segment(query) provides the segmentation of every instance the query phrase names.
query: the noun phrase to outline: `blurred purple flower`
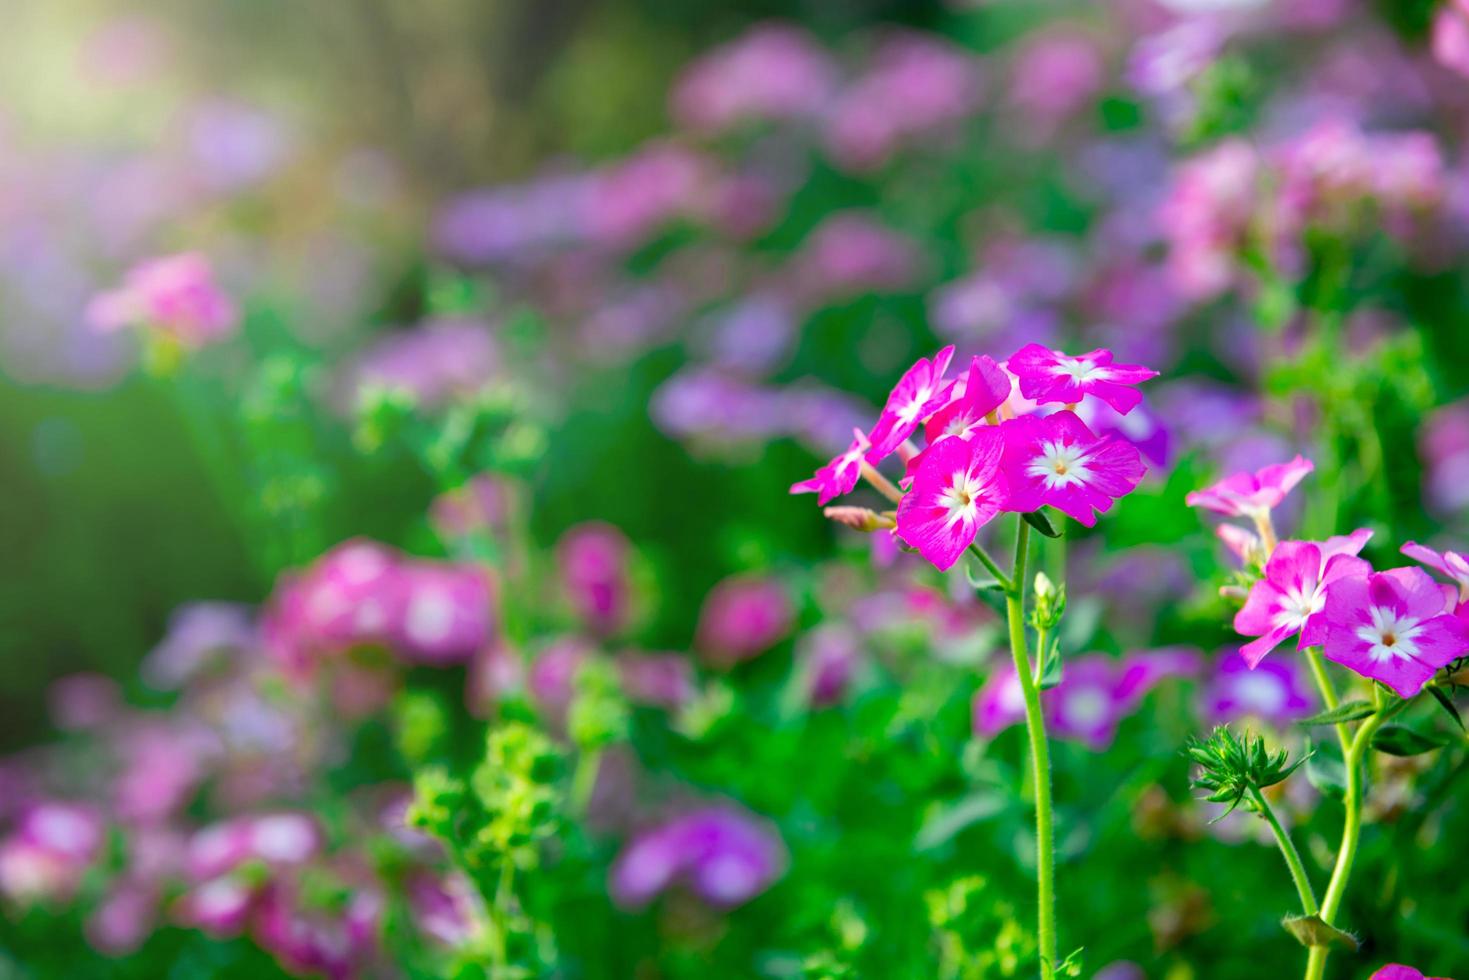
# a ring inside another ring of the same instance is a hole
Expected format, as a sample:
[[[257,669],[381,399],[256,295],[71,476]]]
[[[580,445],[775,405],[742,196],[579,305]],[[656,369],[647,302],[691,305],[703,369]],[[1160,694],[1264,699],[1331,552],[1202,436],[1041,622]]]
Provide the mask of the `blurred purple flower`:
[[[824,106],[834,88],[836,71],[829,57],[803,28],[770,21],[753,27],[737,38],[706,53],[687,67],[675,84],[670,100],[675,119],[684,127],[712,132],[724,131],[741,123],[813,116]]]
[[[1213,725],[1249,718],[1256,718],[1278,725],[1284,725],[1310,713],[1315,705],[1315,699],[1301,674],[1296,658],[1267,659],[1251,669],[1243,658],[1232,655],[1234,650],[1218,657],[1215,674],[1205,686],[1202,696],[1203,714]]]
[[[613,898],[621,906],[632,909],[641,908],[672,886],[681,885],[712,906],[728,909],[746,903],[770,887],[784,871],[787,855],[777,835],[763,823],[743,812],[723,806],[710,806],[678,816],[634,837],[622,850],[611,869],[610,888]]]
[[[707,663],[717,667],[727,668],[756,657],[776,644],[790,632],[794,622],[795,610],[784,586],[774,578],[749,575],[729,577],[717,584],[706,597],[700,612],[696,636],[696,646]]]

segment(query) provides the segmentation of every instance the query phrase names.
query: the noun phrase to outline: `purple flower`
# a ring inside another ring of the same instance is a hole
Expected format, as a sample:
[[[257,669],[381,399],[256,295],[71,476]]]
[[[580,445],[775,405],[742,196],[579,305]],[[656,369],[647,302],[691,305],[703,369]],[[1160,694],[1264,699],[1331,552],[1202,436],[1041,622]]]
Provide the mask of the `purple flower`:
[[[1326,591],[1333,582],[1346,577],[1362,577],[1370,573],[1370,566],[1357,556],[1371,536],[1371,530],[1361,529],[1352,535],[1320,543],[1301,541],[1284,541],[1275,547],[1265,566],[1265,576],[1253,585],[1246,602],[1234,619],[1234,629],[1242,635],[1260,637],[1241,648],[1241,656],[1253,669],[1274,647],[1299,634],[1301,647],[1320,643]]]
[[[696,635],[697,647],[711,665],[725,667],[756,657],[784,638],[792,628],[795,612],[785,588],[775,579],[756,576],[738,576],[723,580],[706,596],[699,618]]]
[[[476,395],[497,376],[501,368],[501,358],[488,324],[468,319],[446,318],[429,321],[412,330],[388,334],[361,356],[354,373],[353,386],[360,399],[363,390],[375,388],[406,393],[425,408],[434,408],[454,398]]]
[[[1321,642],[1325,657],[1369,678],[1383,682],[1404,698],[1415,696],[1438,669],[1469,652],[1469,627],[1447,611],[1444,591],[1420,568],[1410,567],[1337,580],[1328,587],[1321,616],[1324,625]]]
[[[1433,56],[1440,64],[1462,76],[1469,77],[1469,4],[1462,0],[1451,0],[1439,7],[1432,23],[1431,48]]]
[[[1056,737],[1079,741],[1098,752],[1110,746],[1119,724],[1156,685],[1169,678],[1194,676],[1201,667],[1197,652],[1183,647],[1131,654],[1120,661],[1102,654],[1091,654],[1065,660],[1060,684],[1040,694],[1050,729]],[[995,669],[973,703],[973,725],[976,733],[989,738],[1024,719],[1024,702],[1019,678],[1009,665]]]
[[[1375,972],[1368,980],[1450,980],[1450,978],[1435,978],[1427,977],[1417,969],[1399,964],[1388,964]]]
[[[1303,678],[1296,660],[1268,660],[1252,668],[1240,658],[1229,656],[1218,659],[1216,672],[1203,691],[1203,712],[1212,724],[1220,724],[1252,716],[1281,726],[1310,713],[1315,703]]]
[[[154,689],[178,690],[200,673],[215,659],[226,653],[254,650],[259,638],[248,606],[226,602],[196,602],[180,607],[171,614],[165,638],[149,653],[142,666],[143,677]]]
[[[622,908],[640,908],[674,885],[683,886],[705,902],[719,908],[732,908],[745,903],[769,888],[785,870],[786,853],[778,837],[766,825],[741,811],[721,806],[710,806],[681,815],[632,838],[613,864],[609,883],[613,898]]]
[[[802,685],[808,703],[813,707],[824,707],[839,703],[845,696],[861,660],[861,641],[856,631],[845,625],[827,623],[802,636],[797,645],[797,658]]]

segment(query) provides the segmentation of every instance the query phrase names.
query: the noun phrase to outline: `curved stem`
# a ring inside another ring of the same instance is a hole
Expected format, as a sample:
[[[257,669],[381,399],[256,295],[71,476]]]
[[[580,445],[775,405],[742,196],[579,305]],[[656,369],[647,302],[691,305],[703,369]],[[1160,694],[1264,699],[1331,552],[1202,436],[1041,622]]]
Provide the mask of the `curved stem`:
[[[1042,708],[1027,651],[1024,608],[1026,566],[1029,546],[1029,527],[1018,514],[1014,565],[1010,580],[1013,586],[1007,593],[1006,606],[1012,656],[1023,694],[1034,781],[1036,816],[1036,840],[1038,913],[1037,928],[1042,980],[1053,980],[1057,959],[1054,884],[1054,840],[1051,798],[1051,769]]]
[[[901,503],[903,493],[868,462],[864,461],[861,465],[861,476],[888,499],[895,504]]]
[[[981,562],[999,584],[1002,590],[1008,593],[1014,590],[1015,586],[1001,570],[998,565],[976,541],[970,544],[970,550]]]
[[[1327,669],[1319,646],[1309,646],[1305,651],[1319,691],[1328,710],[1334,710],[1339,707],[1340,702],[1333,683]],[[1343,753],[1344,760],[1351,747],[1351,735],[1345,723],[1339,723],[1335,725]]]
[[[1270,826],[1289,869],[1302,903],[1303,911],[1308,915],[1318,914],[1319,908],[1298,852],[1289,836],[1283,828],[1263,794],[1258,788],[1252,786],[1250,792],[1259,812],[1263,816]]]

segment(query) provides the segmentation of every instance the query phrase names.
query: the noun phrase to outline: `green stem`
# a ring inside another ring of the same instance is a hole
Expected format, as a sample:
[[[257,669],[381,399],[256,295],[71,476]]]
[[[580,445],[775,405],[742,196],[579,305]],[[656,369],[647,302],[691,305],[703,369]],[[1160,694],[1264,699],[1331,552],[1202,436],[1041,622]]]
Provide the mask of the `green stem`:
[[[1024,612],[1026,567],[1029,543],[1029,526],[1018,514],[1014,564],[1006,601],[1011,653],[1023,692],[1033,774],[1036,812],[1036,837],[1038,916],[1037,928],[1042,980],[1053,980],[1057,959],[1054,884],[1054,838],[1051,793],[1051,768],[1038,687],[1034,679],[1028,655]]]
[[[1375,688],[1374,693],[1378,709],[1376,713],[1364,720],[1355,733],[1345,756],[1346,786],[1344,802],[1345,820],[1342,839],[1334,869],[1321,903],[1320,914],[1323,921],[1331,925],[1342,903],[1355,859],[1361,831],[1361,816],[1364,781],[1363,762],[1374,734],[1385,721],[1381,691]],[[1323,980],[1329,948],[1317,946],[1311,949],[1304,980]]]
[[[1263,794],[1258,788],[1252,786],[1250,792],[1259,812],[1266,820],[1271,828],[1288,867],[1302,903],[1303,911],[1308,915],[1318,914],[1319,908],[1307,875],[1297,850],[1290,838],[1279,822]]]
[[[970,544],[970,550],[980,561],[1001,586],[1002,590],[1007,593],[1014,590],[1014,585],[1001,570],[998,565],[976,541]]]
[[[1338,709],[1340,702],[1335,687],[1328,672],[1319,646],[1306,647],[1306,655],[1319,691],[1328,710]],[[1351,747],[1351,735],[1345,723],[1339,723],[1335,725],[1343,753],[1344,760]]]
[[[575,813],[585,815],[590,804],[600,766],[601,749],[597,747],[585,748],[579,755],[573,774],[571,793],[571,804]]]

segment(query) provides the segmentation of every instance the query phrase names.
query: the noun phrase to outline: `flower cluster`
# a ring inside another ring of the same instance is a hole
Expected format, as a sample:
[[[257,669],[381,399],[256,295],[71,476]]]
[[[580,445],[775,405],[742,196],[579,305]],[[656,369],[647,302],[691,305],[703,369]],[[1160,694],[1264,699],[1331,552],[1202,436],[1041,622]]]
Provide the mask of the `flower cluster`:
[[[793,485],[792,492],[817,492],[820,504],[852,491],[864,472],[885,483],[873,467],[895,453],[904,460],[906,493],[896,500],[895,534],[940,569],[949,569],[973,542],[980,528],[1001,512],[1028,513],[1049,505],[1087,526],[1138,485],[1145,471],[1138,448],[1118,435],[1096,435],[1075,412],[1087,399],[1096,399],[1124,416],[1142,401],[1135,385],[1157,374],[1141,366],[1114,363],[1111,351],[1099,350],[1073,357],[1031,343],[1002,364],[986,356],[975,356],[963,378],[945,380],[955,348],[946,346],[933,359],[921,358],[898,381],[870,432],[857,432],[851,446],[808,480]],[[922,450],[910,441],[922,429],[924,442]]]
[[[269,651],[286,667],[308,673],[321,661],[356,647],[385,646],[409,662],[439,665],[465,662],[493,640],[492,585],[488,570],[472,565],[409,559],[369,540],[352,540],[339,545],[301,573],[284,575],[272,596],[263,626]]]
[[[1254,568],[1256,576],[1234,623],[1237,633],[1257,638],[1241,647],[1241,654],[1251,669],[1280,644],[1295,638],[1300,648],[1320,646],[1324,657],[1390,687],[1404,698],[1415,696],[1439,669],[1469,653],[1469,625],[1457,615],[1469,566],[1456,552],[1441,553],[1411,542],[1403,546],[1403,553],[1428,565],[1456,583],[1452,587],[1439,586],[1421,569],[1403,566],[1379,572],[1358,556],[1373,535],[1368,528],[1319,542],[1291,540],[1276,542],[1271,512],[1312,468],[1311,462],[1298,456],[1291,462],[1231,476],[1188,497],[1190,504],[1230,516],[1248,516],[1258,529],[1258,537],[1231,525],[1221,526],[1221,537]]]

